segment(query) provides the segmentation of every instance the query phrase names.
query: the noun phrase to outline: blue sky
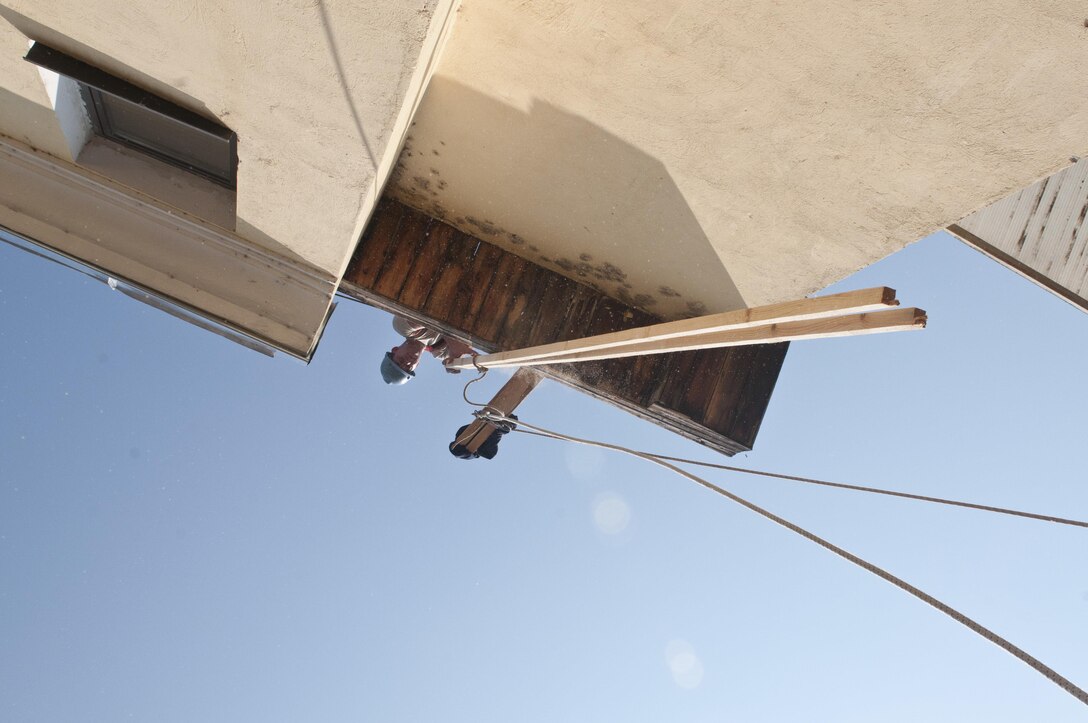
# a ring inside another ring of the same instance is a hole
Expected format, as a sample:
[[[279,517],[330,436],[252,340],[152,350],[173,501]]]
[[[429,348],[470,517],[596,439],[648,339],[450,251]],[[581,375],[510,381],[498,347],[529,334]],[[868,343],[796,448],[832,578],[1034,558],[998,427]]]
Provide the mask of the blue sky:
[[[396,341],[386,313],[341,301],[312,364],[261,356],[147,307],[82,276],[3,246],[0,261],[0,719],[15,721],[756,721],[1082,721],[1084,706],[1014,658],[893,587],[716,495],[642,461],[514,434],[493,462],[455,460],[445,450],[454,430],[470,418],[458,378],[427,360],[406,388],[386,388],[376,372],[381,353]],[[887,285],[930,313],[930,327],[920,332],[793,344],[754,451],[733,459],[741,465],[1088,519],[1088,493],[1081,459],[1088,316],[941,233],[859,273],[831,290]],[[1004,635],[1083,687],[1088,685],[1088,537],[1082,529],[708,471],[705,476],[907,579]],[[521,406],[524,420],[560,431],[675,455],[726,461],[708,450],[549,381]],[[470,390],[485,399],[503,382],[497,372]]]

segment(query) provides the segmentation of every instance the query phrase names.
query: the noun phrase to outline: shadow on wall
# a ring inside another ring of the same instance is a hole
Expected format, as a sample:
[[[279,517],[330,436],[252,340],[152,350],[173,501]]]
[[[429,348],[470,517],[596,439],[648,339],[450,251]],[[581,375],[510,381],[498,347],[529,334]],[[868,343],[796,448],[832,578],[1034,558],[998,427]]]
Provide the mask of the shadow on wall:
[[[4,88],[0,88],[0,133],[30,146],[47,152],[66,153],[67,147],[54,111],[50,108],[23,97]]]
[[[526,112],[438,75],[430,85],[398,163],[389,191],[395,198],[470,233],[574,279],[591,285],[612,297],[668,319],[743,307],[745,302],[663,163],[591,122],[544,102],[534,101]]]
[[[6,6],[0,4],[0,16],[7,21],[30,40],[39,41],[144,89],[214,121],[221,122],[204,104],[176,87],[158,80],[119,62],[98,50],[79,42],[13,10]]]
[[[0,4],[0,17],[7,21],[30,40],[39,40],[78,59],[89,63],[151,92],[216,121],[221,122],[202,102],[168,84],[161,82],[67,36],[59,33]],[[0,88],[0,133],[5,133],[37,149],[51,151],[64,145],[63,137],[54,111],[48,106],[38,104]],[[194,212],[198,217],[234,232],[239,236],[294,263],[311,268],[317,273],[328,276],[330,283],[334,280],[288,246],[242,218],[235,218],[232,207],[229,219],[210,218]],[[176,205],[176,199],[168,193],[156,193],[156,189],[141,183],[135,183],[92,164],[86,164],[82,155],[78,164],[104,173],[114,180],[154,197],[170,205]],[[30,125],[34,132],[11,132]],[[43,139],[51,139],[51,144],[42,143]]]

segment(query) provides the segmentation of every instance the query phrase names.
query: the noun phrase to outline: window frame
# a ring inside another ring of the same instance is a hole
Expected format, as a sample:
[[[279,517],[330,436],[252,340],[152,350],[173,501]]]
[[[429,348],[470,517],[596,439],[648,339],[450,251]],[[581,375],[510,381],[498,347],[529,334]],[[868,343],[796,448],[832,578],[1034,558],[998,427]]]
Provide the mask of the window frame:
[[[87,109],[87,114],[96,135],[116,142],[232,190],[237,188],[237,134],[228,128],[86,63],[65,54],[39,42],[34,42],[24,59],[76,82]],[[102,94],[112,96],[137,106],[142,110],[157,114],[226,143],[227,147],[229,176],[225,176],[211,169],[196,166],[184,160],[112,132],[101,98]]]

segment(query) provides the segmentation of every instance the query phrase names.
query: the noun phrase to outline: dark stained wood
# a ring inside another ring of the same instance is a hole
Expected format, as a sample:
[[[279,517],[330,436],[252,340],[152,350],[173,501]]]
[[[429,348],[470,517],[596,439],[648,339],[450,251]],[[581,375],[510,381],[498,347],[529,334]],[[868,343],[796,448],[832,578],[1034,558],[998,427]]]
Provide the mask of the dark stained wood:
[[[575,297],[578,285],[574,282],[561,276],[556,275],[540,276],[546,280],[543,290],[538,297],[538,304],[539,310],[536,318],[529,330],[528,337],[532,339],[545,338],[558,338],[566,319],[569,308]]]
[[[458,232],[446,224],[435,222],[428,227],[425,240],[418,249],[398,298],[401,302],[413,308],[423,308],[429,297],[446,260],[452,238]]]
[[[514,287],[510,306],[505,316],[503,326],[499,333],[503,346],[509,345],[515,348],[519,345],[531,343],[531,331],[541,311],[539,300],[548,281],[547,275],[534,272],[537,267],[527,261],[525,268]]]
[[[472,237],[466,237],[475,242],[476,247],[473,253],[471,269],[462,275],[456,298],[463,303],[460,309],[449,311],[451,322],[455,328],[467,330],[476,328],[479,315],[498,268],[504,252],[496,246],[484,243]]]
[[[707,350],[713,353],[693,352],[695,356],[688,373],[680,383],[685,388],[674,408],[679,412],[694,420],[703,421],[721,374],[723,363],[721,350]]]
[[[707,425],[727,427],[733,423],[739,409],[743,403],[749,376],[755,371],[760,351],[757,347],[736,347],[737,353],[726,356],[722,359],[722,365],[703,417]]]
[[[691,375],[691,370],[699,352],[691,351],[658,356],[662,366],[658,385],[652,396],[651,404],[657,404],[667,408],[674,408],[679,405],[686,389],[686,383]]]
[[[730,428],[744,430],[754,440],[763,421],[767,406],[766,400],[770,399],[782,369],[789,347],[788,343],[760,345],[761,354],[753,362],[745,383],[743,397],[739,400],[736,412],[732,419]]]
[[[633,399],[641,406],[648,407],[651,402],[653,394],[662,371],[662,364],[658,355],[646,355],[648,356],[630,358],[631,366],[629,377],[630,391]]]
[[[359,245],[340,289],[346,294],[471,342],[477,348],[489,353],[658,323],[661,319],[426,216],[387,199],[382,201]],[[763,419],[789,344],[770,344],[535,367],[538,372],[726,454],[750,449]]]
[[[402,219],[395,242],[372,287],[377,294],[399,300],[399,295],[419,251],[427,241],[427,231],[434,220],[414,210],[407,210]]]
[[[502,332],[515,301],[514,294],[521,277],[529,268],[529,262],[508,252],[501,257],[478,317],[474,330],[478,336],[490,344],[499,346]]]
[[[583,331],[588,328],[593,318],[597,303],[605,297],[590,287],[580,284],[576,284],[576,288],[565,317],[561,324],[556,340],[566,340],[585,336]]]
[[[371,287],[377,278],[385,262],[388,251],[396,246],[399,235],[399,227],[406,211],[405,207],[383,199],[376,210],[373,222],[368,225],[361,242],[349,265],[346,275],[356,280],[357,285]]]
[[[477,244],[475,240],[459,232],[454,231],[446,246],[446,252],[422,309],[423,313],[430,315],[443,312],[449,305],[450,299],[461,299],[460,290],[463,276],[473,267],[473,251]],[[456,325],[463,321],[458,312],[464,308],[459,305],[454,309],[449,309],[450,321]]]
[[[606,393],[623,395],[624,391],[632,388],[630,378],[633,366],[630,359],[615,359],[580,363],[575,365],[584,376]],[[608,297],[602,297],[597,304],[590,324],[580,336],[591,336],[619,329],[635,326],[633,311],[623,303]]]

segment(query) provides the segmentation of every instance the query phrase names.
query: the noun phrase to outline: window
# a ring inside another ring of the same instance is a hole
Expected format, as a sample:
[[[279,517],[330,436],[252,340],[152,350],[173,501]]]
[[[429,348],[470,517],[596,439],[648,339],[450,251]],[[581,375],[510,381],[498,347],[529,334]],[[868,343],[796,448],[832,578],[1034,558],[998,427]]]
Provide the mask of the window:
[[[28,61],[75,82],[95,134],[139,151],[152,157],[208,179],[229,189],[235,189],[237,163],[236,134],[228,128],[76,59],[36,42],[25,56]]]

